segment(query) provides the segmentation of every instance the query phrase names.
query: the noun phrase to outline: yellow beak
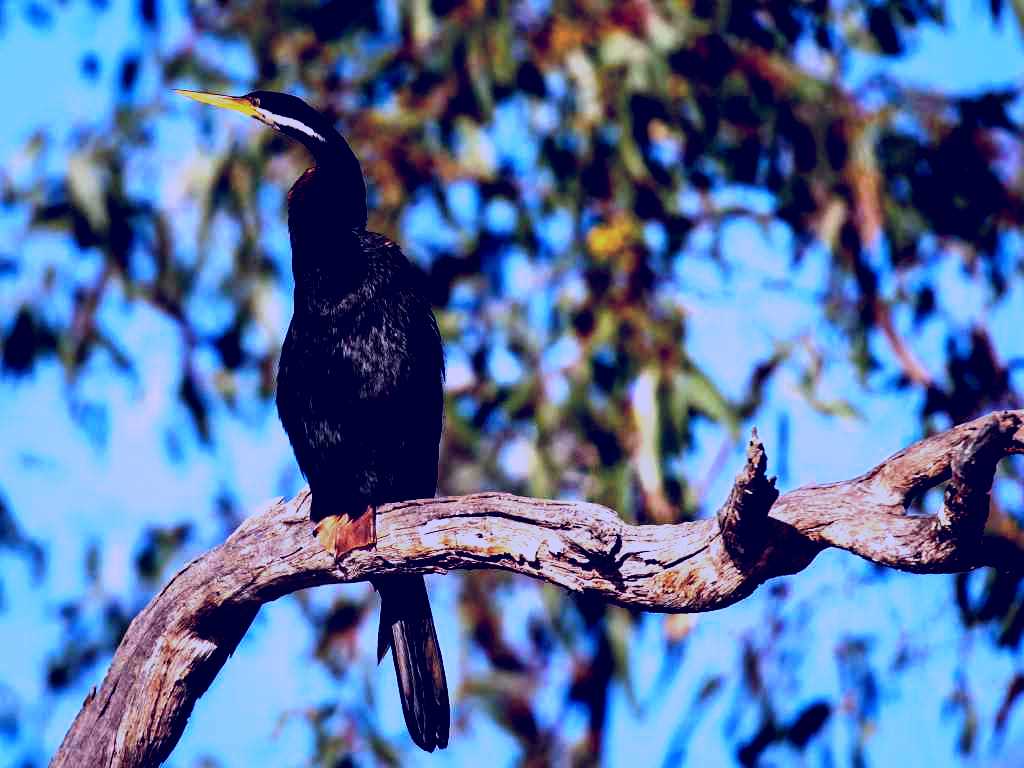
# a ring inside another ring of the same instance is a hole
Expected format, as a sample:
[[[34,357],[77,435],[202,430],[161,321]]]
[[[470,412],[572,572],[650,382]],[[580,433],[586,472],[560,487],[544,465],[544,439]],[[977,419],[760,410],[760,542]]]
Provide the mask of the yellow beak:
[[[258,117],[258,113],[255,107],[244,97],[237,97],[205,92],[174,89],[179,94],[202,103],[238,112],[249,117]]]

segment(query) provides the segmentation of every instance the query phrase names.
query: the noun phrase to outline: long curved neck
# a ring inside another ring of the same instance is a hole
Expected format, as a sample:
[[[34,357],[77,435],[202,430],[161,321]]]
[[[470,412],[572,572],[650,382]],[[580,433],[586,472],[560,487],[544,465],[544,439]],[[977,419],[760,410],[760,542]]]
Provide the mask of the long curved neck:
[[[315,305],[335,301],[357,289],[366,272],[366,260],[360,245],[360,236],[367,224],[366,186],[359,161],[346,141],[325,115],[307,107],[299,120],[275,114],[276,129],[301,143],[311,152],[314,163],[294,184],[288,195],[288,220],[292,249],[292,262],[298,311],[301,303]]]
[[[365,186],[353,155],[353,162],[347,168],[333,161],[319,161],[303,173],[290,190],[288,197],[288,221],[292,250],[292,268],[295,281],[296,311],[300,311],[302,306],[334,302],[356,290],[365,276],[366,260],[360,245],[360,236],[366,225]],[[352,164],[358,175],[352,176]]]
[[[331,125],[319,126],[321,133],[317,136],[301,135],[297,136],[313,156],[315,166],[311,170],[316,174],[316,193],[328,197],[316,207],[329,206],[332,226],[339,228],[365,228],[367,222],[366,187],[360,164],[348,143]]]

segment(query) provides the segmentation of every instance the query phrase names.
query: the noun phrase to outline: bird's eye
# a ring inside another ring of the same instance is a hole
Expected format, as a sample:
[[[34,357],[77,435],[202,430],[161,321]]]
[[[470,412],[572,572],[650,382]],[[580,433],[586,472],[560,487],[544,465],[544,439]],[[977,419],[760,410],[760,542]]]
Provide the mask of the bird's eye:
[[[251,100],[251,104],[255,107],[259,107],[260,105],[260,101],[259,97],[252,97]]]

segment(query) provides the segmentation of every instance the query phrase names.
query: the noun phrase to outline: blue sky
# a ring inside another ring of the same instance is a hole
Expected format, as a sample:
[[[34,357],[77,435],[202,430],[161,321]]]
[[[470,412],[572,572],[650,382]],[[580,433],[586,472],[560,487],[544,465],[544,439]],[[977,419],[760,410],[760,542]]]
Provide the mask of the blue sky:
[[[227,486],[246,508],[297,489],[300,483],[283,433],[271,408],[239,419],[222,408],[214,414],[218,445],[212,454],[198,446],[167,383],[176,378],[182,349],[172,324],[144,305],[114,300],[105,302],[101,322],[109,324],[140,362],[138,381],[112,376],[101,360],[84,378],[80,397],[110,402],[107,445],[97,451],[63,404],[67,385],[58,365],[46,362],[28,381],[0,380],[0,460],[4,489],[25,532],[48,543],[49,567],[43,584],[35,584],[22,560],[0,554],[5,605],[0,615],[0,680],[15,691],[26,715],[26,729],[15,743],[0,740],[0,766],[29,749],[51,754],[102,668],[53,708],[42,699],[42,663],[60,641],[56,606],[82,594],[84,542],[103,542],[102,589],[131,592],[134,548],[145,526],[178,522],[184,510],[201,525],[196,540],[210,546],[222,535],[208,513],[213,494]],[[980,632],[963,632],[950,605],[951,579],[894,574],[880,579],[868,565],[840,552],[826,552],[806,571],[786,581],[793,592],[783,618],[794,626],[789,655],[770,657],[791,689],[785,719],[819,697],[840,698],[835,650],[846,637],[875,636],[871,660],[884,667],[906,643],[922,653],[909,672],[885,679],[878,730],[868,742],[869,757],[898,759],[904,767],[949,764],[958,724],[940,706],[958,674],[978,697],[983,722],[991,722],[999,688],[1021,664],[1020,654],[993,651]],[[362,696],[361,688],[339,692],[327,674],[308,662],[312,634],[294,599],[268,605],[197,709],[169,765],[191,766],[203,755],[215,755],[226,765],[305,766],[313,747],[300,712],[334,696]],[[726,253],[740,268],[728,283],[707,258],[690,257],[680,298],[692,310],[687,349],[726,389],[778,342],[808,334],[826,349],[839,343],[826,328],[810,290],[820,283],[823,259],[807,259],[789,288],[772,290],[765,284],[788,271],[787,232],[737,221],[726,232]],[[79,58],[68,51],[119,49],[111,39],[147,46],[131,21],[132,5],[117,1],[102,15],[76,5],[58,14],[55,29],[39,32],[9,8],[0,38],[0,62],[11,72],[9,97],[24,105],[0,123],[0,158],[16,173],[19,148],[37,126],[90,120],[110,107],[116,61],[101,60],[101,83],[92,86],[79,78]],[[660,702],[637,714],[620,691],[614,698],[609,765],[658,764],[697,689],[714,673],[731,680],[696,721],[689,749],[705,764],[729,764],[733,741],[722,733],[740,693],[734,683],[743,641],[768,644],[763,625],[771,599],[765,592],[727,610],[690,617],[691,639]],[[832,365],[820,396],[849,399],[861,417],[840,421],[813,411],[799,392],[796,369],[782,371],[757,422],[771,459],[783,413],[790,419],[789,486],[854,476],[917,436],[914,397],[861,389],[847,365]],[[862,56],[847,77],[854,86],[877,73],[966,93],[991,84],[1021,84],[1024,72],[1021,37],[1008,12],[998,28],[989,23],[984,3],[952,3],[949,29],[924,32],[916,49],[896,64]],[[1001,358],[1023,355],[1024,287],[1018,282],[1002,305],[986,310],[983,293],[950,261],[942,270],[945,323],[964,328],[982,318],[993,330]],[[190,205],[182,190],[209,150],[182,106],[180,119],[162,120],[155,155],[136,170],[141,183],[156,182],[164,203],[188,216]],[[55,237],[19,242],[20,222],[0,213],[0,252],[17,250],[30,269],[16,280],[0,283],[0,302],[10,307],[33,285],[31,265],[57,261],[69,276],[94,267]],[[475,717],[444,754],[429,758],[410,747],[408,765],[474,764],[485,753],[502,765],[513,763],[512,744],[484,717]],[[453,690],[475,660],[460,636],[454,581],[434,577],[429,585]],[[378,670],[373,662],[373,630],[361,638],[360,674],[372,681],[384,727],[394,735],[405,731],[388,663]],[[638,699],[648,701],[661,672],[664,618],[644,621],[633,656]],[[699,450],[682,467],[689,477],[705,478],[724,435],[717,427],[701,426]],[[411,252],[439,234],[427,209],[412,211],[402,227]],[[935,321],[913,337],[915,351],[936,371],[946,326]],[[511,617],[537,611],[538,591],[516,588],[502,598]],[[854,726],[842,720],[827,742],[844,765]],[[491,136],[499,148],[529,146],[510,120]],[[213,143],[255,128],[226,118],[214,120]],[[187,461],[171,463],[159,435],[170,429],[180,436]],[[174,7],[164,4],[164,40],[173,41],[186,31]],[[74,141],[73,130],[59,131],[50,162],[59,168]],[[1024,756],[1024,718],[1018,710],[1005,741]],[[224,225],[207,246],[215,268],[232,228]],[[162,98],[157,81],[147,74],[139,85],[140,98]],[[724,497],[733,469],[714,478],[708,498]],[[473,205],[472,195],[456,188],[449,193],[456,213]],[[531,275],[512,259],[509,276],[527,292]],[[283,226],[266,233],[272,250],[286,254]],[[572,711],[562,724],[570,731],[583,728],[582,713]],[[542,709],[553,722],[564,715],[542,695]],[[744,735],[756,724],[742,720],[734,725]],[[287,297],[281,297],[279,317],[287,319]],[[321,589],[315,599],[328,601],[335,592]],[[735,449],[729,467],[739,467],[741,452]],[[247,63],[239,56],[237,72],[245,77]],[[844,451],[820,450],[840,441]]]

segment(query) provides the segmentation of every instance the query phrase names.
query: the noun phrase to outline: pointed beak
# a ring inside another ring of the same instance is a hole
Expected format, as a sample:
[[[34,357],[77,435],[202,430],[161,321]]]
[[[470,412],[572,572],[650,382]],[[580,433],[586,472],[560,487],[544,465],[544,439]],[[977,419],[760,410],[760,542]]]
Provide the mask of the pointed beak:
[[[176,93],[202,103],[238,112],[246,116],[258,118],[259,114],[256,108],[244,97],[237,97],[205,92],[175,89]]]

